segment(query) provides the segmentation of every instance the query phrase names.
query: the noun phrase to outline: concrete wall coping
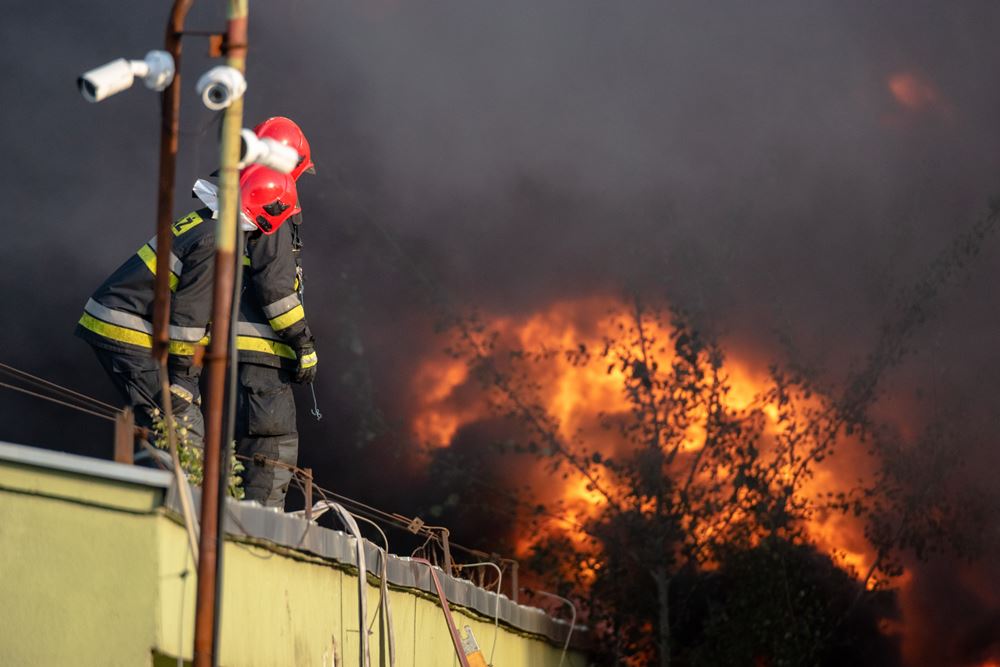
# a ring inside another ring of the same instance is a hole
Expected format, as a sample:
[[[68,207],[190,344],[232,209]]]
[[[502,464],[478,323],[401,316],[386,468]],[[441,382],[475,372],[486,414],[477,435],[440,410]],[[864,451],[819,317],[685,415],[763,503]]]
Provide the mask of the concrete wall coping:
[[[139,485],[168,489],[173,485],[173,474],[161,470],[121,464],[109,461],[62,452],[3,442],[0,442],[0,461],[5,461],[80,475],[96,477]]]

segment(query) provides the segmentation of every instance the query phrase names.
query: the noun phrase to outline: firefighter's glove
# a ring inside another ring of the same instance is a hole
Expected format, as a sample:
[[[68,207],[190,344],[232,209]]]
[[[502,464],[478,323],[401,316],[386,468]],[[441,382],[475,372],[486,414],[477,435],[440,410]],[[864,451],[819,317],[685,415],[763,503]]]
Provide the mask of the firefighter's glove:
[[[312,383],[316,375],[318,363],[318,356],[314,349],[311,345],[307,345],[298,350],[298,354],[299,362],[294,379],[295,383],[304,384]]]

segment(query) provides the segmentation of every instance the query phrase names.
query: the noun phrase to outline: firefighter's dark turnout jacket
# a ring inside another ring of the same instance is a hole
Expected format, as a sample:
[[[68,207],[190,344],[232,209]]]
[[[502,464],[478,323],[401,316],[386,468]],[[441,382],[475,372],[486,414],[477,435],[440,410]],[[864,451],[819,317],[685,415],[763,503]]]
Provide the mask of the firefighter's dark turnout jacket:
[[[170,261],[170,288],[172,292],[169,333],[170,339],[170,364],[172,369],[190,369],[196,346],[207,344],[208,326],[211,312],[215,227],[211,210],[204,207],[177,220],[171,227],[174,236]],[[114,352],[149,355],[152,347],[152,314],[156,265],[156,241],[155,236],[113,272],[88,300],[76,330],[77,335],[93,345]]]
[[[243,285],[237,334],[237,344],[240,362],[277,367],[293,370],[299,365],[298,351],[314,341],[308,325],[300,295],[301,273],[297,257],[296,226],[290,221],[271,235],[263,235],[258,232],[251,233],[247,243],[243,272]]]
[[[290,220],[269,237],[253,232],[247,242],[238,328],[239,372],[237,400],[236,453],[251,460],[244,460],[243,486],[246,498],[274,507],[282,508],[292,475],[287,468],[268,464],[263,460],[278,461],[290,465],[297,464],[298,442],[295,405],[291,384],[302,348],[314,342],[307,322],[301,298],[302,275],[298,259],[298,227]]]
[[[76,334],[101,352],[98,356],[123,396],[135,408],[138,424],[149,427],[160,398],[159,384],[156,378],[156,365],[150,357],[152,345],[152,314],[156,269],[156,240],[155,236],[114,271],[91,296],[76,327]],[[198,409],[198,371],[192,364],[196,347],[206,345],[211,307],[215,243],[215,226],[210,209],[203,208],[181,217],[170,227],[173,234],[169,283],[172,293],[169,332],[169,356],[170,392],[188,403],[192,429],[200,440],[201,415]]]

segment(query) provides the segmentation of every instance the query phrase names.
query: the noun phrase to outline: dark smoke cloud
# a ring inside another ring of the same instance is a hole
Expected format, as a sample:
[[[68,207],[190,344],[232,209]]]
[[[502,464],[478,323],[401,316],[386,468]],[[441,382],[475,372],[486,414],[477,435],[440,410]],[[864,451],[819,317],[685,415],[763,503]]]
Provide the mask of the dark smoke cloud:
[[[301,184],[306,217],[309,310],[325,360],[318,390],[328,416],[319,424],[304,422],[303,459],[339,488],[391,509],[412,508],[419,465],[383,438],[357,439],[365,407],[374,402],[390,426],[404,425],[415,392],[409,377],[420,358],[441,347],[423,278],[443,287],[456,301],[499,314],[530,312],[557,299],[638,286],[692,310],[756,357],[778,357],[775,330],[789,334],[806,360],[836,379],[871,345],[900,288],[910,284],[959,230],[984,211],[1000,177],[1000,90],[994,85],[1000,46],[994,35],[1000,11],[995,3],[739,2],[442,2],[292,0],[252,5],[247,122],[282,113],[298,119],[311,138],[320,174]],[[69,336],[85,298],[107,272],[153,233],[158,100],[141,88],[93,107],[82,102],[72,85],[79,71],[120,55],[137,56],[160,43],[168,2],[149,8],[107,0],[85,3],[8,2],[0,29],[4,214],[2,359],[109,400],[115,399],[83,344]],[[961,416],[970,482],[989,493],[998,464],[995,409],[1000,362],[994,350],[1000,322],[992,291],[1000,265],[995,241],[936,309],[885,399],[897,415],[931,409]],[[942,589],[917,584],[912,623],[947,649],[913,653],[913,665],[953,664],[978,651],[974,628],[996,628],[997,599],[960,602],[973,585],[947,568],[926,572]],[[4,393],[0,438],[95,454],[106,453],[111,429]],[[177,211],[189,205],[185,185],[215,167],[214,118],[193,102],[192,83],[208,63],[196,38],[187,44]],[[931,88],[937,101],[910,110],[891,95],[888,77],[907,72]],[[199,3],[188,24],[200,28],[220,26],[222,3]],[[399,243],[406,261],[371,223],[373,219]]]

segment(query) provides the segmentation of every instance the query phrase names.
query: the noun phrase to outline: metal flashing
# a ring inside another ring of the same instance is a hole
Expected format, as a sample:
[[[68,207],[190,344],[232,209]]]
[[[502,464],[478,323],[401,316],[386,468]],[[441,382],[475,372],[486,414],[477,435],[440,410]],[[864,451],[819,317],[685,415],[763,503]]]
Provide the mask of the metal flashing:
[[[173,485],[173,474],[164,471],[128,465],[72,454],[22,445],[0,442],[0,461],[6,461],[18,464],[129,483],[166,489]]]
[[[301,518],[262,506],[256,502],[227,499],[227,510],[223,526],[229,535],[261,540],[357,568],[357,560],[353,536],[341,531],[325,528]],[[506,596],[479,587],[467,580],[452,577],[439,567],[434,567],[449,602],[471,610],[492,620],[499,596],[499,621],[524,632],[544,637],[561,646],[570,630],[570,624],[552,617],[541,609],[516,603]],[[427,566],[408,557],[389,554],[387,564],[387,576],[390,586],[413,589],[437,597]],[[366,563],[378,564],[382,550],[372,542],[364,540]],[[167,507],[179,513],[181,504],[173,488],[166,499]],[[196,505],[200,504],[199,489],[193,488]]]

